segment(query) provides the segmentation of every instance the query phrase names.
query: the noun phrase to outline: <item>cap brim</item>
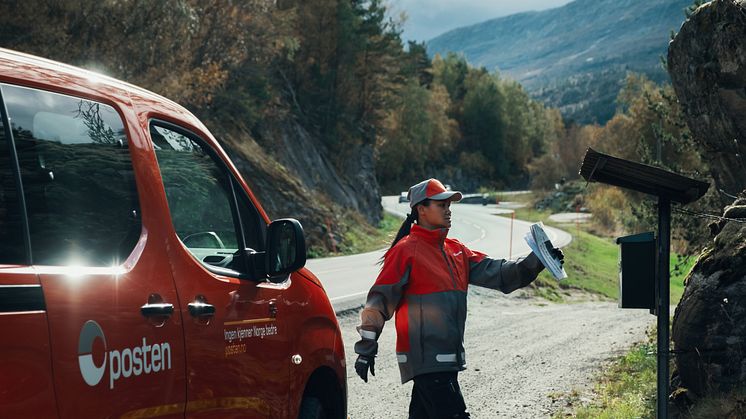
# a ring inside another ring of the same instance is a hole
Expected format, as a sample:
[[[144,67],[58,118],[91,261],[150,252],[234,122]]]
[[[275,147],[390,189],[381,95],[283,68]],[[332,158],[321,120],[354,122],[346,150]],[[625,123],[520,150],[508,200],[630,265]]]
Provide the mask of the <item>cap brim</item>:
[[[460,201],[463,197],[461,193],[457,191],[447,191],[432,196],[427,199],[436,200],[443,200],[456,201]]]

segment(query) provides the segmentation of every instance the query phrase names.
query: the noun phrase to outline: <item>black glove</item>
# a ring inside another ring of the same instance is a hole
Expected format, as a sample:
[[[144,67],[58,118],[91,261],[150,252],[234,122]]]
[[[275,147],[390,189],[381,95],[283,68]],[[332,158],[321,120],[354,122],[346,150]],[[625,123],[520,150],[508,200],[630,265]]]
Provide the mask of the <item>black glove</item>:
[[[551,255],[560,261],[560,265],[564,265],[565,263],[565,255],[559,247],[551,247],[549,246],[549,242],[547,242],[547,249]]]
[[[357,374],[367,383],[368,381],[368,370],[370,370],[371,375],[375,376],[374,366],[375,364],[374,357],[367,356],[363,355],[359,355],[355,363],[355,369]]]

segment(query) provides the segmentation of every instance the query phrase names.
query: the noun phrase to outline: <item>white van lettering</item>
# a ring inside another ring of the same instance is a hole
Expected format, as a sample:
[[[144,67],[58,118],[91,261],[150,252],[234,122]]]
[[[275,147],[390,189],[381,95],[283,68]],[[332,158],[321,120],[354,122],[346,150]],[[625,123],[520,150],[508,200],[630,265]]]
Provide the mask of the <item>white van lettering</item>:
[[[113,350],[108,352],[110,389],[114,389],[114,383],[121,378],[128,378],[132,376],[139,376],[143,373],[148,374],[171,369],[171,349],[169,343],[164,343],[148,345],[145,337],[143,343],[142,347],[126,348],[122,350]]]

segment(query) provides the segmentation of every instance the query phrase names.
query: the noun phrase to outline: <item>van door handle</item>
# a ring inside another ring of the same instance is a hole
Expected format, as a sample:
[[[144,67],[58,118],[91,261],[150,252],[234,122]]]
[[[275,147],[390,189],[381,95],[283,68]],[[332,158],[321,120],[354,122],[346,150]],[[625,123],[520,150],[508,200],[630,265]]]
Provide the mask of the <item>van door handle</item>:
[[[276,318],[277,316],[278,309],[275,300],[270,300],[268,305],[269,313],[270,318]]]
[[[215,306],[209,304],[202,301],[193,301],[188,304],[188,309],[190,314],[194,317],[210,317],[214,316],[215,312]]]
[[[169,316],[173,314],[174,308],[173,304],[169,303],[149,303],[141,306],[141,312],[144,316],[148,317],[155,316]]]

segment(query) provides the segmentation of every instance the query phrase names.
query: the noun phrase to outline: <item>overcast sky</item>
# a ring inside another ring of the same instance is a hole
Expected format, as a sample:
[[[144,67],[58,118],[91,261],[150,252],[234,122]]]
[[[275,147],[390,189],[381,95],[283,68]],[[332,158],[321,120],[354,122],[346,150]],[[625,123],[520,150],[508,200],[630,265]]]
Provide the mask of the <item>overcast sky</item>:
[[[547,9],[557,7],[570,2],[572,0],[388,0],[392,16],[398,16],[400,12],[404,11],[408,17],[404,24],[402,38],[405,42],[409,40],[426,41],[451,29],[481,22],[494,18],[526,11]]]

